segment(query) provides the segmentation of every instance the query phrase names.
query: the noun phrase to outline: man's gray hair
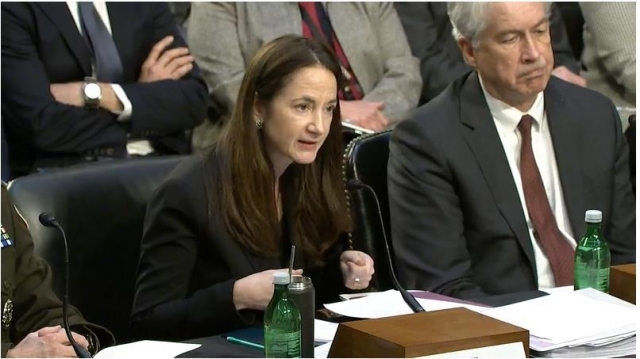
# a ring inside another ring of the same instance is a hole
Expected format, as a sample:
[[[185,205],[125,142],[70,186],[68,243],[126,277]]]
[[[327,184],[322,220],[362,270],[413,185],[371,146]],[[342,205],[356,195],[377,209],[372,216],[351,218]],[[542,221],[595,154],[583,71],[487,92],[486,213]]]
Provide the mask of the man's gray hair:
[[[486,28],[486,15],[488,7],[491,3],[487,2],[447,2],[448,13],[453,29],[453,35],[456,40],[462,37],[469,40],[475,49],[479,43],[479,34]]]
[[[489,7],[494,3],[488,2],[447,2],[448,14],[453,28],[452,35],[456,40],[462,37],[470,40],[472,47],[476,48],[479,44],[479,34],[486,28],[487,22],[487,15]],[[549,18],[552,3],[544,1],[546,17]]]

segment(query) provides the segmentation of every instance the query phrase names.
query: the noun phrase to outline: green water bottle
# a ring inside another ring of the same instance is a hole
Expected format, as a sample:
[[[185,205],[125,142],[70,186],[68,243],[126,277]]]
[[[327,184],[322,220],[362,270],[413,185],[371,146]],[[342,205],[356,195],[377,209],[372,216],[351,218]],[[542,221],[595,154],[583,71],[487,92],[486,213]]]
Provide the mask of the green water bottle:
[[[598,210],[588,210],[585,215],[585,219],[587,227],[584,235],[576,247],[574,271],[574,289],[576,290],[590,287],[601,291],[607,293],[609,292],[609,285],[611,258],[609,247],[602,233],[601,227],[602,221],[602,212]]]
[[[268,358],[299,358],[301,355],[301,316],[299,311],[292,298],[290,297],[288,287],[290,280],[289,274],[285,272],[276,272],[274,275],[274,294],[266,309],[264,317],[265,356]]]

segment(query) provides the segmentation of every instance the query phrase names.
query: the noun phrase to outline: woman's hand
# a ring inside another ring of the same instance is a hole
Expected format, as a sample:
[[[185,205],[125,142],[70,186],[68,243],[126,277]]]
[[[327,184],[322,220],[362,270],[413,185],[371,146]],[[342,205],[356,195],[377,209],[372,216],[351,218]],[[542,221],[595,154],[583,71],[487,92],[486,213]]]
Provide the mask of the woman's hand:
[[[288,272],[287,268],[275,270],[268,270],[252,274],[236,281],[233,290],[233,299],[236,310],[249,309],[264,310],[273,296],[274,289],[273,282],[274,272]],[[292,272],[293,275],[302,275],[303,270],[297,269]]]
[[[360,251],[348,250],[343,252],[340,258],[340,266],[343,276],[345,286],[350,289],[355,290],[364,289],[368,287],[373,274],[375,273],[373,259],[367,254]]]

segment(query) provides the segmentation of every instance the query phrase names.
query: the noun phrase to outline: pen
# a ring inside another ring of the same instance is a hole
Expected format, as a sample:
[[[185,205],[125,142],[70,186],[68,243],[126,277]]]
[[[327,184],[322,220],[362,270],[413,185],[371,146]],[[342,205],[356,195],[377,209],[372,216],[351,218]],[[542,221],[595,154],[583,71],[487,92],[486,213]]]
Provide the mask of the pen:
[[[231,336],[227,336],[229,337],[226,337],[227,341],[233,343],[250,347],[257,349],[264,350],[264,345],[259,344],[251,342],[237,338]]]

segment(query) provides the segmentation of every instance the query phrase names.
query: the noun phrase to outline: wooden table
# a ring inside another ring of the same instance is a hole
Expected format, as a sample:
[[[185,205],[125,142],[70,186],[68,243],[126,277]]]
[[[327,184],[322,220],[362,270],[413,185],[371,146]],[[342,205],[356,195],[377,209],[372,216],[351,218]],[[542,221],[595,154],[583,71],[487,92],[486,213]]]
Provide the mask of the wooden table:
[[[616,297],[624,300],[635,305],[636,301],[636,264],[626,264],[622,265],[612,266],[610,272],[610,294]]]

